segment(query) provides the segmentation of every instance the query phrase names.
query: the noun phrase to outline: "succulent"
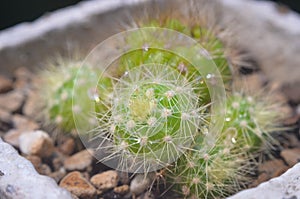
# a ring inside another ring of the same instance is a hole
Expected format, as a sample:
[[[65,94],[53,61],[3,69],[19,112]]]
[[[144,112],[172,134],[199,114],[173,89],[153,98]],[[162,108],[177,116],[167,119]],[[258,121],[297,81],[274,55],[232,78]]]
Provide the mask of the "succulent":
[[[225,197],[238,191],[246,186],[257,164],[255,157],[257,157],[259,152],[266,149],[274,143],[271,132],[278,129],[278,122],[282,117],[279,108],[280,104],[261,95],[252,96],[244,92],[240,92],[227,96],[227,106],[223,130],[218,134],[218,138],[213,148],[203,151],[202,146],[197,143],[203,143],[198,141],[176,162],[173,170],[167,174],[169,181],[175,183],[178,192],[182,194],[185,198],[214,198]],[[202,139],[200,134],[197,139]]]
[[[95,86],[95,82],[97,82],[97,70],[88,66],[81,66],[81,63],[78,61],[69,61],[58,59],[56,63],[52,62],[48,67],[48,68],[40,73],[40,76],[43,82],[40,86],[39,92],[44,101],[45,107],[43,115],[47,121],[51,124],[55,124],[62,131],[66,132],[70,132],[76,129],[76,125],[73,118],[73,114],[79,114],[84,115],[88,114],[89,106],[88,101],[93,101],[95,93],[97,92],[97,88]],[[80,102],[82,103],[73,106],[72,102],[73,98],[73,90],[75,82],[78,82],[80,85],[76,91],[81,97]],[[84,121],[88,124],[94,125],[98,122],[86,119],[91,117],[85,117]]]
[[[43,75],[47,86],[43,90],[45,97],[47,118],[67,132],[75,128],[86,147],[94,149],[94,155],[103,163],[116,169],[133,173],[148,173],[164,168],[170,168],[165,177],[175,184],[176,190],[186,198],[213,198],[224,197],[235,192],[245,185],[252,170],[253,158],[262,147],[268,144],[271,137],[270,133],[275,129],[274,123],[280,117],[277,109],[261,96],[251,97],[244,93],[233,94],[229,93],[226,102],[224,85],[230,89],[231,70],[224,53],[223,45],[210,31],[197,25],[184,25],[179,20],[170,19],[162,21],[152,21],[143,25],[140,29],[120,33],[101,43],[87,58],[82,65],[76,62],[60,63]]]
[[[227,106],[225,118],[224,129],[231,129],[236,133],[232,138],[238,145],[253,153],[259,151],[261,151],[261,147],[267,147],[275,144],[275,141],[272,137],[271,133],[280,130],[280,122],[283,118],[280,107],[282,107],[282,102],[277,100],[277,101],[274,100],[275,96],[271,93],[263,93],[268,95],[266,96],[257,91],[256,95],[251,94],[244,91],[235,92],[227,98]]]

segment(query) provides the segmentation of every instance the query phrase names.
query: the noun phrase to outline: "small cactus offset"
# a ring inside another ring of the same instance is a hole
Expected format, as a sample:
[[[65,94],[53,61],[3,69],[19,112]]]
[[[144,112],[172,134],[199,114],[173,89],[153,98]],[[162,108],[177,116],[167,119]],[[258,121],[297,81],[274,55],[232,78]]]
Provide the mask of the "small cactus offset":
[[[272,93],[267,94],[270,96],[264,96],[259,92],[255,95],[248,94],[244,90],[243,92],[236,92],[232,94],[227,99],[227,106],[224,127],[224,129],[230,129],[235,132],[232,138],[234,142],[239,143],[239,147],[244,146],[246,150],[254,152],[256,151],[260,151],[262,146],[265,147],[275,144],[271,134],[273,132],[280,129],[278,125],[283,118],[280,107],[282,106],[282,102],[277,101],[277,102],[272,99]]]
[[[50,124],[55,124],[55,126],[59,127],[60,131],[69,132],[76,129],[76,126],[73,118],[73,114],[77,114],[84,115],[89,114],[89,105],[88,101],[94,100],[94,95],[97,89],[95,86],[95,82],[97,82],[97,70],[90,67],[86,66],[81,67],[81,63],[78,61],[74,61],[58,60],[57,62],[49,65],[48,66],[47,70],[41,72],[40,76],[43,82],[39,89],[40,94],[43,99],[45,105],[45,109],[43,115]],[[73,88],[76,81],[80,84],[79,89],[75,92],[79,92],[82,97],[80,100],[81,103],[73,106],[72,102],[73,98]],[[92,117],[85,117],[84,122],[91,125],[95,125],[97,123],[96,119],[92,120],[86,120]]]

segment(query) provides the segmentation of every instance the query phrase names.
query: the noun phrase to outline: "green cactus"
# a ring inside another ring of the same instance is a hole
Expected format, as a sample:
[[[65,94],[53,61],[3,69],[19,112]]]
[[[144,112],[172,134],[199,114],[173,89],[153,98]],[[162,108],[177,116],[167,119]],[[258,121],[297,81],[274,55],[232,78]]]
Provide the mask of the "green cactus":
[[[238,191],[245,187],[254,171],[256,163],[254,159],[262,149],[274,144],[271,133],[278,128],[277,123],[282,117],[280,113],[280,103],[271,100],[261,95],[254,96],[244,93],[234,93],[233,95],[229,95],[227,99],[227,107],[224,127],[220,133],[214,147],[203,152],[202,146],[197,144],[201,142],[196,141],[194,146],[189,150],[176,163],[173,170],[167,174],[170,182],[176,182],[177,191],[182,194],[185,198],[214,198],[225,197]],[[197,138],[201,140],[201,134]]]
[[[95,150],[95,156],[104,163],[119,170],[135,173],[147,173],[163,168],[169,167],[171,171],[166,173],[166,178],[174,183],[177,191],[186,198],[213,198],[224,197],[242,188],[248,179],[248,175],[252,170],[249,161],[263,146],[268,144],[270,132],[274,130],[273,122],[279,118],[278,109],[273,109],[266,105],[270,102],[258,97],[249,97],[245,94],[229,94],[227,102],[223,101],[223,83],[230,88],[231,72],[230,67],[224,54],[223,44],[206,29],[196,25],[191,27],[173,19],[162,21],[153,21],[141,27],[155,27],[139,31],[129,31],[116,37],[114,44],[121,45],[121,57],[112,50],[114,57],[110,60],[105,56],[90,56],[80,69],[78,63],[60,63],[58,67],[50,70],[44,77],[47,86],[43,89],[46,105],[46,116],[53,122],[66,131],[76,128],[85,145]],[[180,32],[191,38],[189,45],[182,44],[180,38],[184,37]],[[100,46],[100,53],[115,46]],[[165,29],[155,32],[155,28],[170,28],[174,31],[169,31]],[[225,120],[224,126],[219,129],[212,127],[223,125],[219,120]],[[176,32],[181,37],[172,37]],[[200,44],[205,48],[199,48],[196,44]],[[101,58],[93,64],[93,59]],[[220,106],[220,100],[226,107]],[[220,75],[224,81],[219,82]],[[215,89],[222,93],[214,92]]]
[[[73,118],[73,114],[78,114],[85,115],[90,114],[86,111],[89,110],[88,104],[89,105],[88,101],[93,101],[95,96],[98,92],[95,86],[98,78],[95,71],[97,70],[88,66],[82,66],[81,68],[81,63],[78,61],[68,61],[59,59],[56,63],[48,64],[48,68],[40,73],[40,78],[44,81],[43,84],[39,85],[39,90],[40,94],[43,99],[45,105],[45,109],[43,115],[49,123],[56,125],[62,131],[66,132],[70,132],[76,129],[76,125]],[[81,85],[77,91],[82,98],[78,101],[82,102],[73,106],[72,102],[73,92],[73,88],[76,81]],[[86,117],[83,122],[85,122],[90,125],[96,125],[98,120],[91,120],[92,117]],[[90,120],[86,119],[89,118]]]

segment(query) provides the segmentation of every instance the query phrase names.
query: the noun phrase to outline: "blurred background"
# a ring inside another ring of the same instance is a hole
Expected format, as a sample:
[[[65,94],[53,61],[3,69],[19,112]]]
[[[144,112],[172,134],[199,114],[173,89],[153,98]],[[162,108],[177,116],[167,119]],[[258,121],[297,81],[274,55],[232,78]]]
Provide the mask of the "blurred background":
[[[24,22],[28,22],[32,21],[49,12],[65,7],[76,4],[79,2],[85,0],[0,0],[0,30],[7,28],[19,23]],[[273,0],[281,5],[286,6],[290,8],[299,13],[300,13],[300,0]],[[102,0],[105,1],[114,1],[112,0]]]

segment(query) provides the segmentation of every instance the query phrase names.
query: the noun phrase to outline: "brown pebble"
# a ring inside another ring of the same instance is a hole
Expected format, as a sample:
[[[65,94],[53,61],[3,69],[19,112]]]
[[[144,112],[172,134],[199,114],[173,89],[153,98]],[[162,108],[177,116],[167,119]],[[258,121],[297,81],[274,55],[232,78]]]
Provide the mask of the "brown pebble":
[[[42,175],[50,175],[51,173],[52,172],[50,167],[46,164],[41,164],[39,168],[38,166],[37,172]]]
[[[12,89],[13,85],[13,84],[12,80],[1,75],[0,76],[0,93],[4,93]]]
[[[34,131],[26,133],[23,133],[19,138],[19,143],[21,152],[28,155],[36,155],[40,157],[47,157],[51,155],[53,153],[54,149],[53,141],[52,140],[46,132],[39,130],[38,131]]]
[[[129,186],[127,185],[122,185],[114,188],[114,192],[118,194],[123,195],[127,194],[129,191]]]
[[[24,115],[28,116],[28,117],[33,119],[37,119],[42,117],[42,115],[41,111],[44,106],[43,102],[45,101],[43,100],[42,100],[38,91],[29,91],[28,94],[27,100],[26,100],[22,110],[23,110]]]
[[[39,125],[37,123],[30,119],[19,114],[14,114],[12,118],[13,124],[16,129],[27,130],[35,130],[39,129]]]
[[[283,134],[285,139],[281,139],[283,140],[281,141],[284,148],[296,148],[300,147],[300,143],[298,139],[295,134],[287,133],[285,133]]]
[[[13,87],[15,90],[20,90],[25,92],[26,94],[30,89],[30,85],[28,80],[24,79],[18,79],[14,82]]]
[[[14,75],[16,79],[24,79],[28,80],[31,79],[32,75],[32,72],[30,71],[29,70],[27,67],[21,67],[17,68],[14,72]]]
[[[252,182],[249,186],[249,188],[252,188],[257,186],[263,182],[264,182],[270,179],[271,177],[265,172],[264,172],[260,174],[257,179]]]
[[[128,174],[129,173],[123,172],[119,172],[118,174],[120,183],[123,184],[129,184],[130,182],[130,178]]]
[[[296,149],[285,149],[280,153],[281,157],[285,160],[287,164],[291,167],[293,166],[300,161],[300,149],[298,148],[294,148]]]
[[[77,195],[71,194],[72,199],[79,199],[79,197],[75,196]]]
[[[300,82],[298,82],[294,84],[284,85],[282,88],[283,93],[287,96],[290,101],[297,104],[300,102],[300,94],[299,90],[300,86]]]
[[[35,155],[28,155],[30,156],[26,156],[26,160],[27,158],[33,165],[38,173],[42,175],[50,175],[51,173],[52,172],[50,166],[46,164],[42,164],[42,162],[41,158]]]
[[[10,123],[11,121],[11,113],[8,111],[2,108],[0,108],[0,122],[3,121],[1,122]]]
[[[12,90],[14,91],[12,91],[9,92],[4,94],[0,94],[0,107],[10,112],[14,112],[20,109],[22,104],[24,100],[24,96],[21,92]]]
[[[73,194],[80,198],[91,198],[95,196],[96,194],[96,189],[82,176],[80,172],[76,171],[73,171],[64,177],[61,181],[59,185],[60,186],[66,189],[72,193]]]
[[[245,76],[242,76],[238,78],[234,81],[234,88],[240,89],[243,88],[247,88],[247,92],[251,93],[255,93],[258,90],[260,90],[264,82],[264,76],[260,73],[256,73]]]
[[[110,171],[106,171],[99,174],[94,175],[90,180],[93,185],[98,189],[102,191],[105,191],[112,188],[116,187],[118,183],[118,174],[117,172],[113,170],[108,170]]]
[[[61,153],[57,150],[55,150],[53,154],[52,163],[54,170],[58,170],[63,167],[63,163],[66,157]]]
[[[5,142],[6,142],[14,146],[15,147],[19,148],[19,138],[23,133],[27,133],[30,131],[26,131],[18,129],[12,129],[7,132],[6,133],[3,138]]]
[[[277,177],[281,175],[289,169],[287,166],[285,167],[281,167],[276,170],[271,177],[272,178],[273,178]]]
[[[42,162],[41,158],[35,155],[28,155],[30,156],[26,156],[26,160],[27,159],[32,163],[36,170],[39,168]]]
[[[75,148],[75,142],[73,138],[67,138],[63,143],[59,145],[59,149],[63,154],[68,155],[72,154]]]
[[[66,172],[64,168],[62,168],[57,171],[53,172],[49,174],[49,177],[51,177],[58,183],[66,174]]]
[[[93,160],[92,151],[90,150],[83,150],[79,152],[66,159],[65,159],[64,163],[64,167],[68,170],[83,170],[87,168],[91,165]]]
[[[277,175],[283,171],[288,169],[288,168],[282,160],[278,159],[274,159],[274,160],[267,161],[262,164],[258,166],[259,173],[263,173],[264,172],[272,178],[272,177],[276,177],[276,175]]]

